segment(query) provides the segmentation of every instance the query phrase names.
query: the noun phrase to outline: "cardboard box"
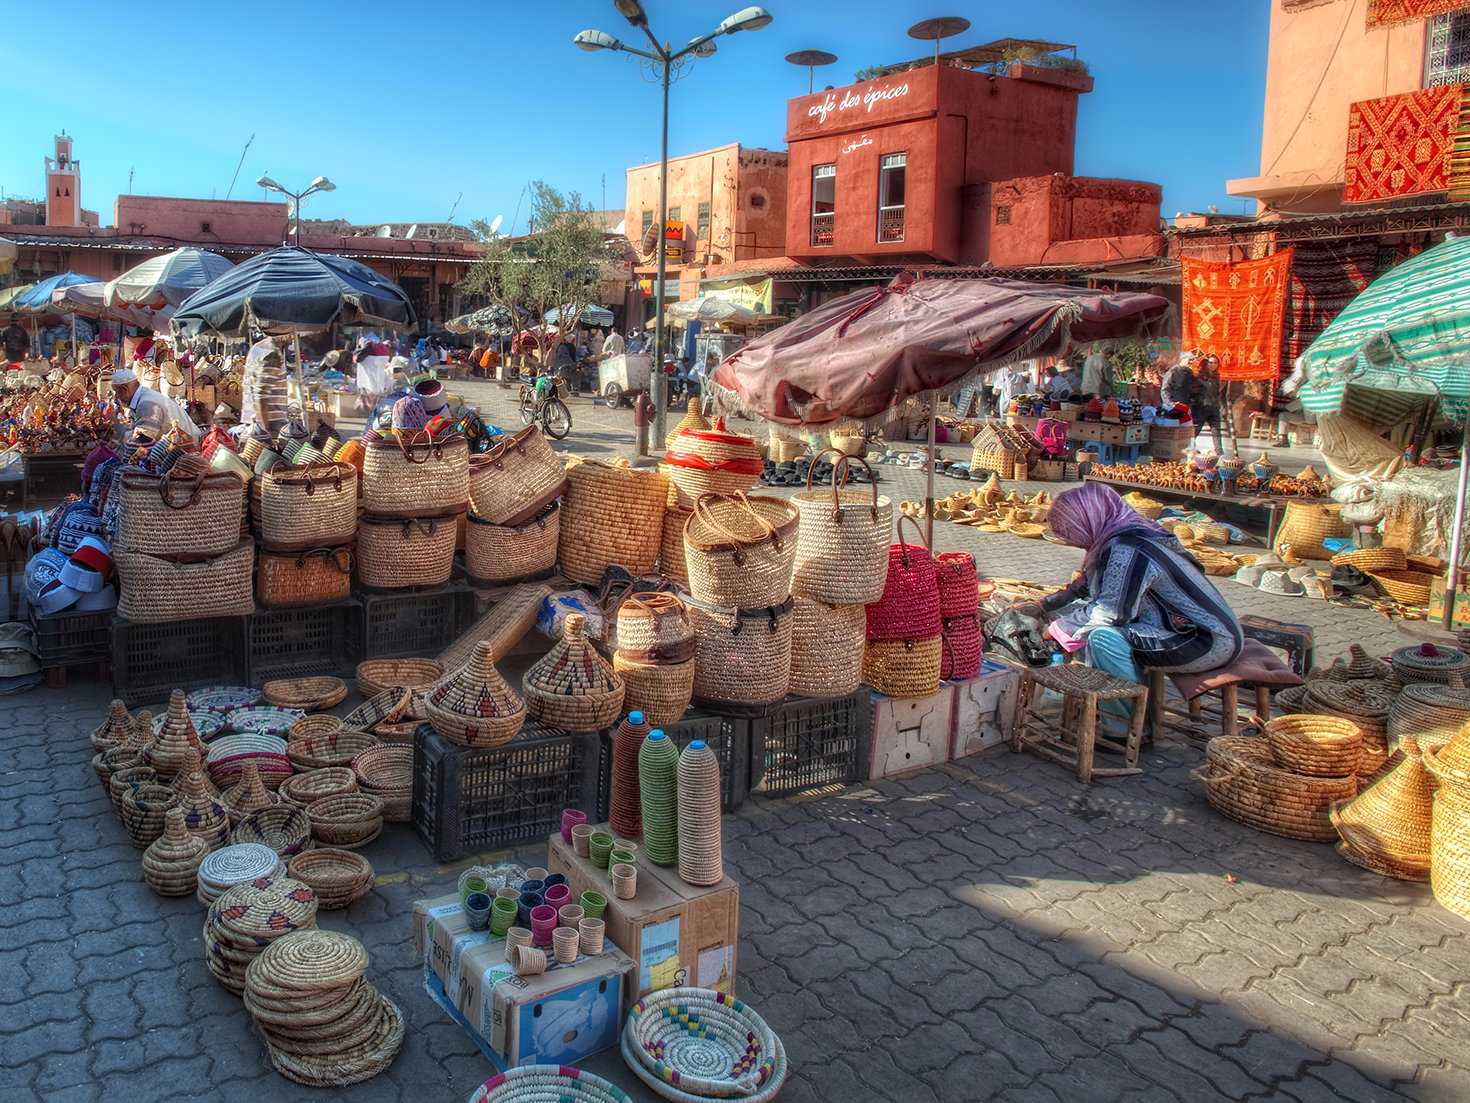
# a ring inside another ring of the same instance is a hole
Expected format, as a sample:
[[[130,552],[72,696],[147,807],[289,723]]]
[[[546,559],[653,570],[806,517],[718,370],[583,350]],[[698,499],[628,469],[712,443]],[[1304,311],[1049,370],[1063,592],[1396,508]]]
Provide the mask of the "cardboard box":
[[[869,758],[869,778],[876,780],[904,775],[948,761],[953,721],[954,685],[943,683],[935,694],[924,698],[894,698],[874,693]]]
[[[734,993],[739,924],[739,886],[727,876],[719,885],[703,888],[688,885],[678,878],[677,867],[660,867],[639,858],[636,897],[622,901],[613,895],[609,874],[578,855],[557,833],[550,838],[548,868],[567,877],[575,899],[588,890],[601,893],[609,900],[604,916],[607,936],[631,957],[637,968],[625,996],[625,1008],[648,991],[684,985],[708,988],[727,993]]]
[[[1456,627],[1470,627],[1470,578],[1459,583],[1451,602],[1453,608],[1452,625]],[[1428,619],[1430,623],[1441,622],[1444,613],[1446,593],[1446,581],[1444,577],[1435,577],[1431,583]]]
[[[580,956],[576,962],[564,965],[552,962],[546,973],[531,977],[517,977],[504,957],[504,940],[484,931],[470,931],[457,894],[414,903],[415,948],[473,1034],[483,1038],[504,1068],[536,1063],[571,1064],[617,1044],[624,1006],[633,973],[633,961],[608,939],[600,956]]]
[[[1019,685],[1019,673],[1016,669],[990,659],[985,659],[979,676],[972,680],[954,683],[954,719],[950,749],[950,760],[959,759],[1005,743],[1011,736],[1015,719],[1014,712]]]

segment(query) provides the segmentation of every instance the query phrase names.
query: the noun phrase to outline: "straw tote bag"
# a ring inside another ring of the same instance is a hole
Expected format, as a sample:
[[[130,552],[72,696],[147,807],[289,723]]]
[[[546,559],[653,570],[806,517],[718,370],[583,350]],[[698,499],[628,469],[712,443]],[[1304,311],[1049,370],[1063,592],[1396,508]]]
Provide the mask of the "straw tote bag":
[[[937,571],[931,555],[920,533],[917,544],[911,545],[903,539],[904,522],[912,524],[917,534],[920,526],[911,518],[904,516],[899,519],[897,530],[898,542],[891,545],[884,589],[879,600],[867,606],[867,640],[873,641],[910,640],[938,638],[942,630]]]
[[[251,540],[240,540],[237,529],[235,546],[223,554],[210,557],[165,557],[114,548],[115,565],[122,585],[117,615],[139,624],[253,613],[252,578],[255,548]]]
[[[554,502],[539,515],[517,524],[497,524],[484,520],[474,512],[469,513],[465,541],[465,563],[467,576],[476,582],[510,583],[545,574],[555,567],[560,527],[560,508]]]
[[[390,589],[440,585],[448,581],[452,574],[457,534],[456,517],[405,519],[364,517],[359,529],[357,544],[358,572],[361,582],[368,587]]]
[[[346,600],[350,595],[353,555],[348,547],[323,547],[299,552],[279,553],[263,550],[258,553],[256,565],[256,596],[261,605],[274,608],[313,606]]]
[[[276,468],[262,476],[260,519],[262,545],[273,551],[292,551],[349,544],[356,534],[358,474],[352,465],[328,462]]]
[[[684,533],[685,559],[690,591],[696,599],[718,605],[752,608],[779,604],[789,596],[796,546],[797,510],[790,502],[776,498],[708,494],[700,496]]]
[[[656,472],[587,460],[570,467],[566,494],[562,504],[559,558],[563,573],[574,583],[599,583],[608,566],[620,566],[636,577],[651,573],[659,555],[668,483]]]
[[[245,505],[244,484],[231,473],[211,473],[203,466],[197,473],[181,471],[182,463],[162,477],[130,470],[122,475],[118,492],[120,501],[116,546],[126,550],[153,555],[174,556],[181,555],[216,556],[229,551],[240,541]]]
[[[783,700],[788,691],[792,655],[793,603],[789,597],[781,604],[765,608],[741,609],[717,606],[691,599],[686,603],[695,636],[695,699],[701,703],[734,707],[760,707]]]
[[[789,692],[801,696],[816,698],[844,696],[854,692],[861,681],[864,655],[866,622],[864,606],[856,604],[831,604],[798,595],[793,597],[792,659]]]
[[[364,434],[363,501],[368,513],[382,516],[421,517],[445,515],[464,511],[469,500],[468,443],[460,433],[449,433],[436,438],[426,431],[408,433],[371,431]]]
[[[792,496],[799,518],[792,589],[795,594],[831,604],[869,604],[881,598],[886,577],[887,552],[892,528],[892,505],[888,497],[879,497],[875,481],[871,487],[871,496],[862,490],[844,490],[850,458],[839,453],[830,491],[812,488],[813,473],[822,456],[835,450],[827,449],[815,456],[807,478],[807,489]],[[863,465],[872,481],[872,469],[863,459],[855,460]]]
[[[474,514],[487,522],[502,525],[516,525],[540,514],[547,504],[564,493],[567,477],[564,463],[539,428],[533,425],[505,438],[484,454],[471,457],[469,472],[469,501]]]

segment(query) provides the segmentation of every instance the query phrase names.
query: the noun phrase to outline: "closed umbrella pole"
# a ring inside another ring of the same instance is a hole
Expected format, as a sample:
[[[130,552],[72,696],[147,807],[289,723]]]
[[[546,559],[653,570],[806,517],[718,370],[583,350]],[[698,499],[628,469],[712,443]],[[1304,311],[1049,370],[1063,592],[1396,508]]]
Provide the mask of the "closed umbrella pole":
[[[1442,627],[1449,631],[1453,621],[1453,610],[1460,580],[1463,551],[1463,530],[1465,522],[1467,492],[1470,488],[1470,418],[1462,429],[1462,440],[1454,517],[1450,545],[1445,597],[1443,602]]]
[[[929,415],[927,428],[928,446],[926,489],[926,539],[932,554],[934,547],[935,473],[936,426],[938,393],[934,392],[930,397]]]

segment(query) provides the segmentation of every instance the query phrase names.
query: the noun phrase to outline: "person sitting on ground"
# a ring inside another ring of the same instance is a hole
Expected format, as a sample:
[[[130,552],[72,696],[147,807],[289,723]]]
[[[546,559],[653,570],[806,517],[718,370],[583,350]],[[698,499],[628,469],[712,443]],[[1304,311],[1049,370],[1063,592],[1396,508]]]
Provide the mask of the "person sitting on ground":
[[[1160,525],[1139,515],[1110,487],[1092,481],[1057,495],[1047,519],[1053,534],[1064,543],[1086,551],[1080,573],[1069,586],[1021,609],[1051,620],[1069,637],[1083,640],[1087,664],[1124,680],[1141,684],[1150,670],[1195,674],[1223,667],[1237,659],[1245,640],[1238,619],[1195,558]],[[1125,719],[1129,702],[1104,702],[1110,714]]]

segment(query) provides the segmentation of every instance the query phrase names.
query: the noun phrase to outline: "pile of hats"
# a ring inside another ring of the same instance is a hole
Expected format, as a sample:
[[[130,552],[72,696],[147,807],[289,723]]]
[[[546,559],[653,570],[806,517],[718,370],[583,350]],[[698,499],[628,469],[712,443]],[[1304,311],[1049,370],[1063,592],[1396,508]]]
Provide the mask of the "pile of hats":
[[[88,534],[78,538],[69,556],[57,547],[47,547],[38,552],[26,566],[27,598],[29,605],[41,615],[53,615],[69,610],[79,613],[102,612],[116,607],[117,595],[113,580],[113,560],[109,544],[98,535]]]
[[[410,431],[427,430],[432,434],[451,427],[447,416],[448,404],[448,395],[442,383],[436,379],[423,379],[415,383],[412,392],[400,398],[393,404],[391,417],[393,429]]]
[[[247,966],[243,1001],[266,1043],[273,1066],[287,1078],[307,1086],[340,1087],[364,1081],[386,1070],[396,1057],[404,1038],[404,1019],[397,1005],[380,994],[364,977],[370,959],[362,943],[348,935],[317,929],[293,931],[273,941]]]
[[[269,885],[261,887],[251,884],[237,885],[227,890],[210,904],[203,930],[206,963],[211,973],[222,986],[238,995],[244,990],[246,969],[261,952],[279,938],[294,931],[315,927],[318,903],[315,892],[306,884],[283,876]]]

